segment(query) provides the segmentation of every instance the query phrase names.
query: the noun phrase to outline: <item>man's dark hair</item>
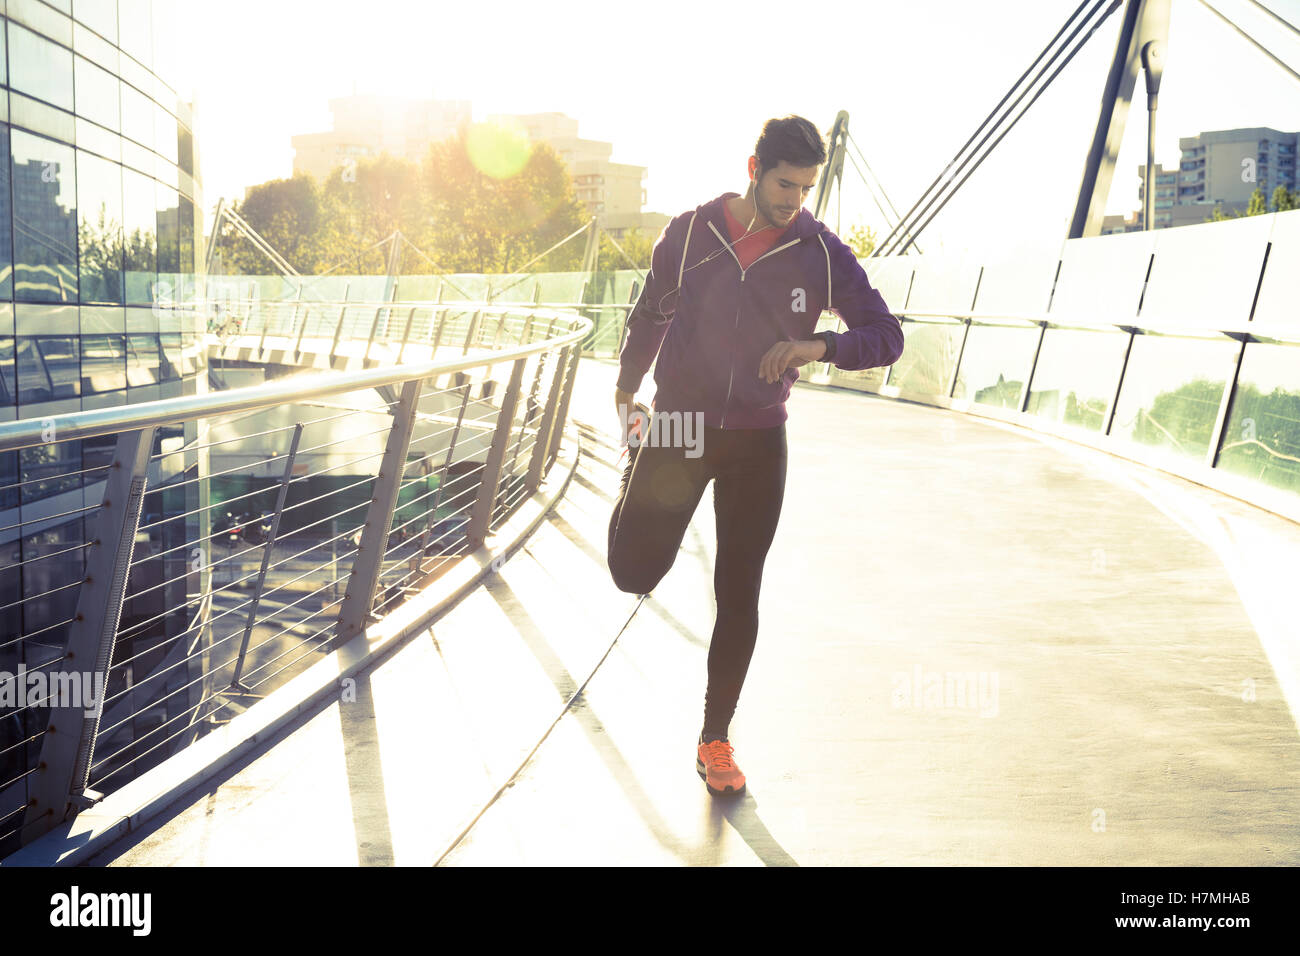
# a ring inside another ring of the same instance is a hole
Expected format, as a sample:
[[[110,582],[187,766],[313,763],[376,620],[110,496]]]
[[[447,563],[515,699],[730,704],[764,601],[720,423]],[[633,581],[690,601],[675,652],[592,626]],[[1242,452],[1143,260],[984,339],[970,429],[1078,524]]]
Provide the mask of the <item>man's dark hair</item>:
[[[774,169],[783,160],[796,167],[803,168],[824,164],[827,157],[824,142],[817,128],[807,119],[793,115],[780,118],[773,118],[766,122],[755,146],[754,154],[764,171]]]

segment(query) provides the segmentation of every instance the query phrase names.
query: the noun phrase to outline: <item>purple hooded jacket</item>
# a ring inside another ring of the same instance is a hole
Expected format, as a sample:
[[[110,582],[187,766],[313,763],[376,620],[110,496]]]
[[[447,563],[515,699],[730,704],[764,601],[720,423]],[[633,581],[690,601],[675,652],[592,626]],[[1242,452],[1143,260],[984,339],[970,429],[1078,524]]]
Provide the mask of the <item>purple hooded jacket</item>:
[[[800,370],[788,367],[779,381],[768,383],[758,376],[760,360],[777,341],[810,340],[825,308],[841,316],[849,330],[835,334],[834,366],[847,371],[892,365],[901,356],[905,343],[900,324],[869,280],[851,249],[804,208],[771,248],[744,270],[728,245],[730,241],[722,203],[739,194],[727,193],[669,221],[655,245],[645,287],[628,318],[626,339],[620,354],[618,388],[635,394],[657,353],[655,412],[702,412],[705,426],[731,429],[775,427],[788,419],[785,403]]]

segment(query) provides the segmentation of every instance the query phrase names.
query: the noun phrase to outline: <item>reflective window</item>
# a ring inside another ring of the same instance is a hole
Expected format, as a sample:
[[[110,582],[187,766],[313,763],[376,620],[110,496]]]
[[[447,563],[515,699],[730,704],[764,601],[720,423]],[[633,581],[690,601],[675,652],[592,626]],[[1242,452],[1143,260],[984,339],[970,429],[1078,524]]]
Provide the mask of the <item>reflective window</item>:
[[[175,165],[178,161],[178,130],[179,124],[175,117],[162,106],[154,104],[154,148],[159,154]]]
[[[178,145],[176,161],[181,170],[192,176],[194,175],[194,158],[193,133],[182,124],[178,123],[177,127]]]
[[[125,338],[121,335],[82,335],[81,340],[81,378],[83,395],[101,393],[123,389],[127,387]]]
[[[75,58],[76,111],[78,115],[91,120],[111,130],[119,130],[121,122],[120,102],[121,98],[120,81],[110,73],[81,57]]]
[[[121,83],[121,134],[146,147],[153,148],[154,142],[154,104],[147,96],[127,83]]]
[[[9,126],[0,123],[0,299],[13,299],[13,252],[11,224],[10,185],[10,164],[6,158],[10,155],[9,140]]]
[[[24,537],[22,542],[23,570],[23,634],[43,632],[36,640],[57,656],[57,649],[66,644],[69,625],[75,611],[78,589],[74,583],[83,575],[85,550],[75,547],[84,542],[83,521],[79,519]],[[75,466],[80,469],[79,454]]]
[[[74,0],[73,7],[74,18],[92,29],[111,42],[116,43],[118,34],[117,23],[117,0]]]
[[[80,372],[79,343],[77,337],[21,337],[17,339],[16,356],[17,386],[20,405],[76,397],[80,395]]]
[[[10,87],[70,111],[73,109],[73,56],[71,51],[11,21],[8,25]]]
[[[161,368],[161,378],[164,382],[182,378],[181,339],[180,333],[161,333],[160,338],[163,360]]]
[[[8,509],[18,507],[20,502],[18,468],[18,452],[0,452],[0,509]],[[10,549],[17,546],[7,542],[0,544],[0,570],[5,566],[5,558],[13,553]],[[0,633],[10,634],[17,633],[17,627],[9,627],[3,612],[0,612]],[[0,603],[6,603],[10,600],[16,600],[16,596],[6,599],[0,596]],[[4,581],[3,571],[0,571],[0,582]]]
[[[181,195],[179,199],[179,271],[184,278],[184,285],[190,285],[197,270],[195,260],[194,229],[194,206],[193,201]]]
[[[193,381],[192,375],[203,366],[201,355],[202,345],[198,336],[190,333],[182,333],[182,375],[191,376],[187,381]]]
[[[76,187],[73,149],[21,130],[11,130],[12,179],[14,202],[13,219],[16,285],[14,297],[27,301],[75,302],[77,298],[76,219]]]
[[[6,85],[9,83],[7,65],[7,59],[5,51],[5,37],[7,21],[0,20],[0,81]],[[4,620],[1,616],[0,620]]]
[[[119,42],[120,48],[146,67],[152,67],[152,13],[150,0],[119,0],[118,6]]]
[[[108,467],[112,462],[117,440],[117,435],[110,434],[82,440],[82,469],[103,469]],[[103,478],[104,474],[97,472],[89,472],[84,477],[87,483],[92,483]]]
[[[123,185],[123,215],[125,252],[124,257],[126,298],[128,303],[150,303],[157,270],[157,249],[156,240],[157,218],[154,180],[126,167],[122,169]]]
[[[180,272],[179,215],[178,195],[177,190],[158,183],[156,187],[157,215],[157,270],[160,275],[173,276]],[[175,280],[171,278],[172,288],[176,286]]]
[[[1217,467],[1281,488],[1300,492],[1300,347],[1250,342],[1244,353],[1231,412],[1225,426]]]
[[[17,401],[15,374],[14,338],[10,337],[2,337],[0,341],[0,406],[14,406]]]
[[[82,303],[122,303],[124,290],[122,220],[122,171],[120,165],[82,151],[77,154],[77,169],[80,267],[80,294]]]
[[[159,380],[160,360],[158,335],[128,335],[128,362],[127,377],[128,383],[131,387],[156,384]]]

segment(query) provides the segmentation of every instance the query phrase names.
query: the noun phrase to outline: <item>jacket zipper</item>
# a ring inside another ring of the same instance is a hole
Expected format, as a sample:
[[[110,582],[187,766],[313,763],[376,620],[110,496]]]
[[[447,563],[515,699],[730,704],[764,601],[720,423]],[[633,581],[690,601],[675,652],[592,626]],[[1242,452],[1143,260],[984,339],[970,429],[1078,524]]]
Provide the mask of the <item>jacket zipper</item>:
[[[743,286],[748,269],[740,265],[740,262],[734,251],[733,245],[727,242],[718,231],[714,223],[710,220],[709,225],[711,229],[732,255],[740,271],[740,278]],[[724,399],[724,408],[720,426],[725,429],[725,424],[731,390],[734,379],[734,352],[730,356],[729,380],[727,393]],[[748,268],[752,268],[757,262],[773,254],[798,243],[800,239],[795,239],[783,245],[771,250],[754,260]],[[738,302],[733,330],[738,332],[738,322],[740,311],[740,306]]]

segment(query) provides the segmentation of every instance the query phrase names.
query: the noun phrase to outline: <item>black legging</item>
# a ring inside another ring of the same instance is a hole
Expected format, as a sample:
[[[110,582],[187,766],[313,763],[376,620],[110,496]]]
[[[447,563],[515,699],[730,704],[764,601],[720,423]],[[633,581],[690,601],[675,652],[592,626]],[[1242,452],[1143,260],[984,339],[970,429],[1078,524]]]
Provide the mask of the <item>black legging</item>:
[[[629,460],[609,525],[608,564],[616,587],[636,595],[650,592],[674,563],[689,522],[710,479],[714,481],[717,545],[714,579],[717,614],[708,657],[708,680],[704,713],[704,733],[726,735],[752,657],[758,630],[758,606],[763,566],[777,526],[783,500],[787,461],[785,423],[772,428],[727,430],[704,427],[699,457],[687,457],[688,448],[648,445],[629,449]]]

